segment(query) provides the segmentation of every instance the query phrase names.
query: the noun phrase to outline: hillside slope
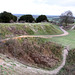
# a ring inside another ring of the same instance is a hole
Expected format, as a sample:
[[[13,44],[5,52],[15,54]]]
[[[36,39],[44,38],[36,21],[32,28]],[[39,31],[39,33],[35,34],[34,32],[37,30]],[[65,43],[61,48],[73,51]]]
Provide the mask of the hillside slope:
[[[17,59],[22,63],[27,64],[25,65],[29,64],[34,65],[38,67],[44,68],[48,68],[46,67],[50,68],[54,67],[54,66],[58,64],[56,63],[59,63],[61,59],[62,47],[59,45],[51,42],[47,42],[48,39],[38,38],[21,38],[23,39],[13,40],[9,40],[4,43],[0,43],[0,53],[2,53],[11,57],[13,57]]]
[[[63,50],[62,46],[55,43],[49,42],[48,39],[40,38],[23,38],[21,39],[13,40],[9,40],[4,43],[0,43],[0,53],[4,54],[5,55],[7,56],[4,58],[1,57],[3,56],[0,56],[0,59],[2,59],[6,62],[5,64],[1,65],[0,66],[0,73],[2,73],[4,75],[6,72],[6,75],[9,74],[7,75],[11,75],[15,74],[13,75],[18,75],[22,74],[21,71],[23,71],[23,75],[24,75],[25,72],[26,71],[26,74],[28,71],[25,70],[24,72],[23,68],[24,70],[26,67],[27,66],[25,65],[34,67],[38,68],[49,69],[49,70],[54,68],[58,66],[59,64],[60,66],[62,55],[62,48]],[[14,61],[15,58],[17,61],[20,61],[16,63],[17,62]],[[14,58],[14,59],[10,59],[13,58]],[[31,73],[30,75],[32,75]],[[37,75],[36,73],[35,75]],[[28,74],[29,75],[29,73]]]
[[[46,69],[48,70],[53,69],[59,65],[60,65],[62,58],[62,49],[63,49],[61,45],[55,43],[49,42],[49,39],[41,38],[36,38],[33,37],[29,38],[22,38],[14,39],[10,39],[4,42],[1,42],[0,40],[0,53],[3,53],[1,54],[0,55],[3,55],[2,54],[6,55],[4,59],[2,56],[1,56],[0,57],[1,61],[5,61],[6,62],[0,63],[0,73],[3,75],[24,75],[24,73],[28,73],[25,75],[33,75],[27,71],[26,70],[26,66],[29,66],[39,68]],[[62,32],[57,26],[49,24],[50,23],[29,23],[19,24],[21,23],[14,24],[10,23],[12,24],[0,24],[0,34],[1,38],[0,39],[13,37],[23,35],[48,35],[61,34]],[[16,61],[13,60],[16,59]],[[17,63],[15,62],[18,61]],[[23,70],[24,68],[25,70]],[[35,75],[37,75],[36,73]]]
[[[0,38],[5,38],[17,36],[24,35],[50,35],[59,34],[63,33],[58,27],[49,23],[12,23],[10,24],[0,24],[0,35],[1,37]]]

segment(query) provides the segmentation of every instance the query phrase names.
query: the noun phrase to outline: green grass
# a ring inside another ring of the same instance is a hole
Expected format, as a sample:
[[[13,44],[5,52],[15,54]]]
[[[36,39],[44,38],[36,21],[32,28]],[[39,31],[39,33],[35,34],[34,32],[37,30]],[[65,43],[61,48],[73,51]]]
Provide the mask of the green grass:
[[[1,69],[0,74],[1,75],[8,75],[9,74],[10,75],[15,72],[16,72],[12,66],[8,66],[8,68],[7,68],[2,65],[0,65],[0,71]]]
[[[70,46],[70,49],[74,49],[75,47],[75,30],[70,31],[69,29],[68,33],[69,31],[69,35],[60,37],[54,37],[50,39],[50,41],[58,43],[63,45],[64,46],[68,46],[66,45]]]
[[[64,46],[67,46],[67,44],[70,48],[70,50],[67,57],[66,64],[65,65],[57,75],[75,75],[75,30],[69,30],[68,33],[69,31],[69,35],[61,37],[55,37],[50,39],[50,41],[58,43]]]
[[[34,35],[51,35],[64,33],[58,28],[60,27],[47,23],[41,23],[41,26],[40,24],[36,25],[34,25],[33,29],[34,27],[35,31],[37,30],[38,31],[34,33],[36,34]]]
[[[56,26],[49,23],[0,23],[0,36],[1,38],[8,38],[8,37],[12,37],[13,36],[14,37],[14,36],[25,35],[25,33],[29,35],[54,35],[54,34],[61,34],[61,33],[64,33],[59,28],[58,26]],[[12,28],[13,28],[13,29]],[[12,29],[12,30],[11,29]]]
[[[27,33],[30,35],[34,35],[34,33],[32,29],[29,28],[31,27],[26,27],[25,32],[26,30],[26,34]]]

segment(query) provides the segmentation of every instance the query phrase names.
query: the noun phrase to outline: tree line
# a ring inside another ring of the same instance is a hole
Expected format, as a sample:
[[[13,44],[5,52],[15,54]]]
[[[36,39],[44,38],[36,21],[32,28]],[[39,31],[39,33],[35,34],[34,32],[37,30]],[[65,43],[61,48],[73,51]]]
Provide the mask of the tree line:
[[[36,18],[36,20],[34,19],[32,15],[28,14],[30,15],[22,15],[17,21],[17,17],[11,13],[5,11],[1,13],[0,14],[0,22],[3,23],[9,23],[18,21],[19,22],[28,22],[32,23],[33,22],[48,22],[48,20],[46,16],[47,15],[41,15]]]
[[[46,15],[39,15],[35,20],[32,15],[22,15],[18,20],[16,16],[11,13],[4,11],[5,12],[0,13],[0,23],[7,23],[16,22],[17,21],[22,23],[23,22],[27,22],[31,23],[36,22],[36,23],[41,22],[49,22]],[[63,13],[59,16],[59,24],[65,26],[66,26],[71,23],[74,23],[74,17],[72,12],[71,11],[67,11]]]

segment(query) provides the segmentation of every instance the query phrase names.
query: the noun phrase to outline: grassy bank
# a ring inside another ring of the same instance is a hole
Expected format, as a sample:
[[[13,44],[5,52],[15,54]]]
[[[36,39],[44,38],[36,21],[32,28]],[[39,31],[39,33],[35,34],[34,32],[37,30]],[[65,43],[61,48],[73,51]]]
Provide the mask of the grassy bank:
[[[64,33],[58,28],[60,27],[53,25],[49,23],[8,23],[4,24],[6,23],[1,23],[0,26],[0,34],[1,38],[5,38],[17,36],[22,35],[51,35]]]

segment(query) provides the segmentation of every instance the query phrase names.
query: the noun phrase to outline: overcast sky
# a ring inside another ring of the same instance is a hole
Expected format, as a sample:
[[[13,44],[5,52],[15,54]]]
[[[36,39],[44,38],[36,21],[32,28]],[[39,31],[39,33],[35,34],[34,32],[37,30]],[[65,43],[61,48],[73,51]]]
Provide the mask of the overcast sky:
[[[69,10],[73,12],[73,13],[75,17],[75,0],[0,0],[0,12],[6,11],[10,12],[14,14],[35,14],[35,15],[37,14],[42,15],[40,14],[51,15],[59,15],[65,11]]]

